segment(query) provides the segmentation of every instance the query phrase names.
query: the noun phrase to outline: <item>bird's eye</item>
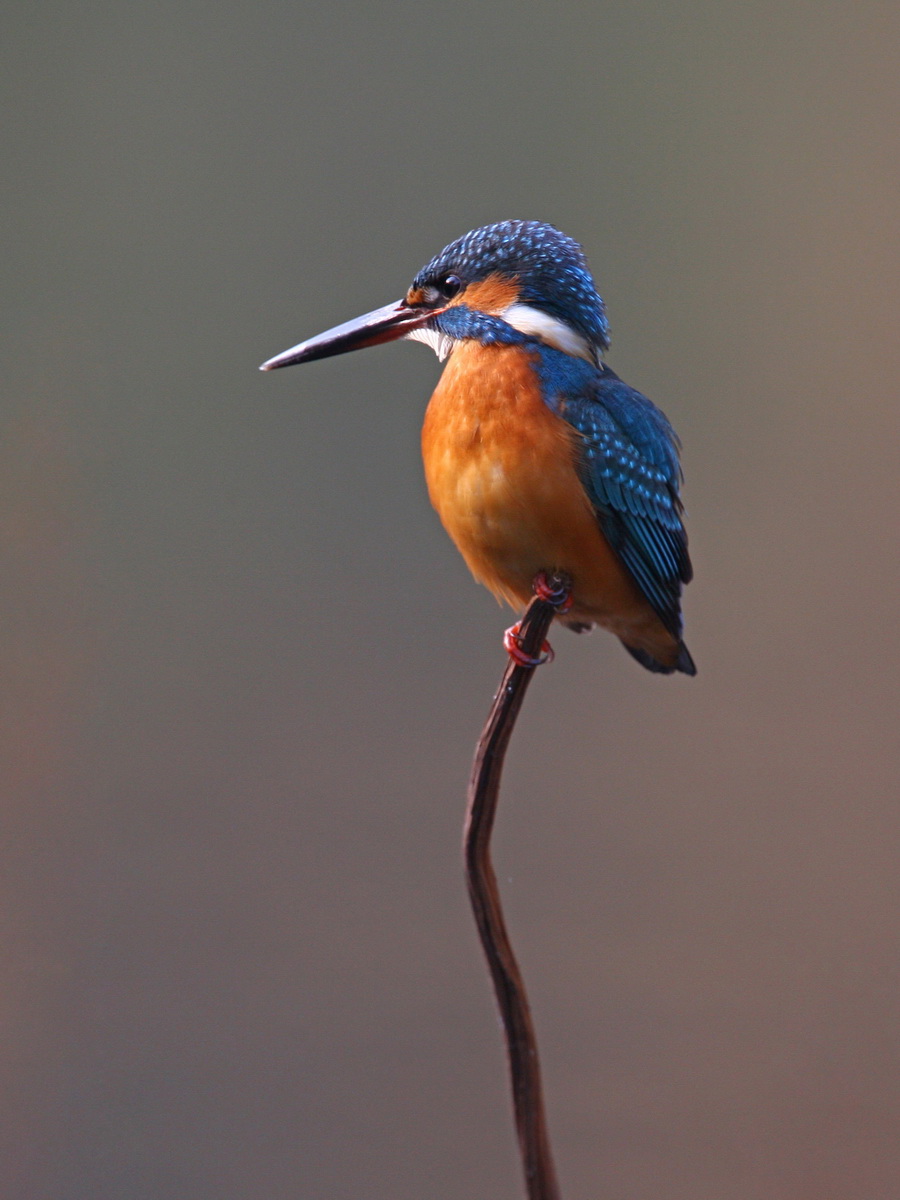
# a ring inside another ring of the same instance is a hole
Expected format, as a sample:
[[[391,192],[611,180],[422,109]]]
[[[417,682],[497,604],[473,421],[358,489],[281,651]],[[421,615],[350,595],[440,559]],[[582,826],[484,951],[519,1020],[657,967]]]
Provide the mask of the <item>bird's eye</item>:
[[[412,290],[407,295],[407,302],[416,305],[428,307],[437,307],[456,296],[463,286],[462,280],[454,274],[449,274]]]

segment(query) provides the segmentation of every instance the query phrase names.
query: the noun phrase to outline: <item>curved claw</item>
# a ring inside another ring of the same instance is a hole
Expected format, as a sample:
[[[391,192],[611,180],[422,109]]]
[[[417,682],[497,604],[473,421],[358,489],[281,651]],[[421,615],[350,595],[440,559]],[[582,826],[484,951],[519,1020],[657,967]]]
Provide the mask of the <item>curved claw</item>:
[[[572,592],[570,584],[558,575],[548,576],[547,572],[542,570],[535,577],[533,583],[533,589],[536,596],[542,600],[554,606],[559,614],[567,613],[572,605]]]
[[[531,668],[553,661],[554,653],[548,641],[544,641],[541,655],[536,657],[528,654],[523,649],[520,636],[521,623],[517,623],[505,631],[503,638],[503,645],[509,655],[518,666]]]

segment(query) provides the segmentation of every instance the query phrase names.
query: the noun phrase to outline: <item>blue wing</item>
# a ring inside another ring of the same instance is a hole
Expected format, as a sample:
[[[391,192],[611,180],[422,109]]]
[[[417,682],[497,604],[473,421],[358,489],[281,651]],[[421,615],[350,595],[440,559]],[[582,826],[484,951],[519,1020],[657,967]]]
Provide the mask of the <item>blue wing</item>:
[[[605,366],[594,377],[592,388],[558,395],[556,410],[581,436],[580,477],[594,507],[602,531],[669,632],[680,640],[682,631],[680,596],[682,587],[692,576],[679,492],[681,476],[677,437],[663,413],[647,398],[627,385]]]

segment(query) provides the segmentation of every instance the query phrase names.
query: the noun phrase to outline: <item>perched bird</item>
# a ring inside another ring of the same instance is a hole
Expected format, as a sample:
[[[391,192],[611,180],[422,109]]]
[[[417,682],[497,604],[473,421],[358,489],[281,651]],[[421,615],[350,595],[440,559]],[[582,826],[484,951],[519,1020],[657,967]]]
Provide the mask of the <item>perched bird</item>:
[[[580,245],[547,223],[511,220],[480,227],[451,243],[417,273],[404,299],[316,336],[265,362],[260,369],[269,370],[404,338],[426,342],[447,365],[428,406],[421,440],[429,498],[476,579],[513,606],[526,606],[536,584],[557,573],[571,583],[567,602],[557,618],[579,633],[598,624],[616,634],[633,657],[651,672],[696,674],[695,665],[682,639],[681,590],[692,574],[682,513],[678,438],[665,416],[650,400],[623,382],[601,359],[610,344],[607,316]],[[517,657],[516,629],[507,632],[506,647]]]

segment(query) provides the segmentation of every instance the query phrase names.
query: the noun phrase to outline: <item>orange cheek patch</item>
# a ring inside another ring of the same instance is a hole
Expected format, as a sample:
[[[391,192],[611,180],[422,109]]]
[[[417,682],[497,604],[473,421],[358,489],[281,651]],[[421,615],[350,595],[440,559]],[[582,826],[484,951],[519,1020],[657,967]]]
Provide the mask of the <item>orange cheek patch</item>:
[[[518,299],[519,291],[517,279],[494,273],[483,280],[470,285],[451,301],[449,306],[462,304],[474,310],[495,315],[499,315]]]

